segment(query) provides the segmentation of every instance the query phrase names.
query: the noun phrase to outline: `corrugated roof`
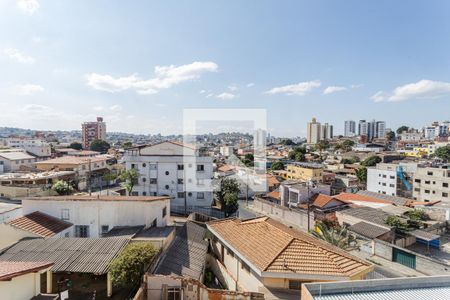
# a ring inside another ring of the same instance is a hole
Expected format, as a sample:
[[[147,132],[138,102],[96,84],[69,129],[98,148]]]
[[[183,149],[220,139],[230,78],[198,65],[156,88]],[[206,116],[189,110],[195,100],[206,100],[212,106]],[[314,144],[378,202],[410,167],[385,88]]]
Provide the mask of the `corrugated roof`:
[[[76,165],[87,164],[90,162],[92,163],[104,161],[106,162],[107,158],[101,156],[89,157],[66,156],[65,156],[61,157],[48,160],[42,161],[36,163],[37,166],[41,165],[45,165],[49,164],[53,165],[64,164],[71,164]]]
[[[262,217],[250,220],[244,221],[236,219],[228,219],[206,223],[208,228],[220,237],[261,271],[285,273],[299,273],[317,275],[350,277],[371,268],[370,264],[350,255],[344,251],[304,233],[290,228],[267,217]]]
[[[390,231],[389,229],[370,224],[362,221],[351,226],[347,229],[365,237],[372,238],[370,239],[376,238]]]
[[[339,293],[327,295],[320,296],[318,295],[313,297],[314,300],[411,300],[415,299],[438,300],[448,300],[450,296],[450,287],[434,287],[432,288],[416,288],[381,291],[358,292],[352,293],[345,293],[339,294]]]
[[[35,262],[13,261],[2,261],[0,264],[0,281],[6,281],[10,280],[15,277],[30,273],[39,271],[48,268],[54,264],[50,262]]]
[[[38,211],[26,215],[6,222],[6,223],[17,228],[33,233],[42,237],[50,237],[72,226],[73,224],[43,213]]]
[[[141,225],[139,226],[116,226],[114,227],[105,234],[102,234],[102,237],[128,237],[130,238],[134,236],[145,227],[145,225]]]
[[[54,266],[50,269],[55,272],[72,272],[85,273],[104,274],[108,271],[110,262],[120,253],[130,240],[125,238],[49,238],[47,239],[39,239],[23,240],[17,243],[5,251],[0,256],[0,261],[54,262]]]
[[[66,196],[53,196],[31,197],[25,198],[26,200],[45,201],[138,201],[147,202],[164,200],[168,200],[171,198],[168,196],[117,196],[95,195],[84,195],[80,196],[76,195],[68,195]]]
[[[392,215],[381,210],[369,207],[363,206],[359,206],[361,207],[355,207],[345,210],[339,212],[339,213],[352,216],[368,222],[380,225],[386,227],[388,227],[385,222],[388,217]]]
[[[374,192],[364,190],[363,192],[362,190],[357,192],[357,194],[365,196],[374,198],[388,201],[395,204],[395,205],[402,206],[406,205],[407,203],[411,202],[411,199],[395,196],[383,194],[381,194]]]
[[[2,152],[0,153],[0,157],[2,157],[9,160],[21,160],[30,159],[34,159],[36,158],[24,152],[19,152],[19,151],[17,152]]]
[[[174,274],[184,276],[188,276],[198,280],[200,279],[204,268],[208,246],[208,242],[204,239],[205,237],[206,229],[192,222],[188,221],[182,228],[179,228],[173,241],[167,250],[164,254],[155,271],[154,274],[170,275]]]

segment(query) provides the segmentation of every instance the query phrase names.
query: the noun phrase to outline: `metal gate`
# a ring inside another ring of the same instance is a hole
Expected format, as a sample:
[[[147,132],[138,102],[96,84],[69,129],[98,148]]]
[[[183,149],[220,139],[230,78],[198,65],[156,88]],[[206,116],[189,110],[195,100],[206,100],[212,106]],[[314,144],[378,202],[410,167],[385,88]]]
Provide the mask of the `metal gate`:
[[[393,248],[393,261],[414,269],[416,268],[416,257],[415,255],[396,248]]]

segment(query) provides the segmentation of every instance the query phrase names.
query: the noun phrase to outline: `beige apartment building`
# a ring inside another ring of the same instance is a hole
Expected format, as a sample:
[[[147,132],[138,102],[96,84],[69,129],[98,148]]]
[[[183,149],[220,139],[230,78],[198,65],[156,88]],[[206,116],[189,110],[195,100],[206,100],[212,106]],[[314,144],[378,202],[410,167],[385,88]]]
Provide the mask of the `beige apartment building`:
[[[309,181],[309,180],[318,181],[322,181],[323,172],[323,168],[321,165],[309,163],[293,163],[287,165],[286,172],[284,175],[284,179],[289,179]]]
[[[429,167],[425,168],[418,168],[414,174],[413,187],[413,198],[419,201],[430,202],[437,201],[441,201],[445,203],[450,203],[450,169],[440,168],[434,168]]]
[[[321,130],[322,132],[321,124],[318,122],[317,122],[316,118],[312,118],[312,121],[307,123],[307,143],[310,144],[314,144],[318,143],[321,139]]]

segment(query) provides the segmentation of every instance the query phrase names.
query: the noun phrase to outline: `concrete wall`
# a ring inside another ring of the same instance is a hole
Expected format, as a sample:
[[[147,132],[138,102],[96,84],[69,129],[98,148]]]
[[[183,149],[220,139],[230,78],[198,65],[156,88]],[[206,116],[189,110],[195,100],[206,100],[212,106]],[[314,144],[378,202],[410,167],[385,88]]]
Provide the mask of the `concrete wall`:
[[[30,232],[22,230],[7,224],[1,222],[0,227],[0,249],[3,249],[12,245],[17,242],[21,239],[27,237],[37,238],[38,236]]]
[[[12,219],[14,219],[23,215],[22,212],[22,207],[18,206],[17,207],[16,209],[11,209],[11,210],[0,213],[0,223],[2,223]]]
[[[170,212],[170,200],[153,201],[149,202],[139,201],[82,201],[22,200],[23,209],[23,213],[26,214],[38,211],[48,214],[57,218],[62,218],[64,213],[69,215],[67,221],[74,224],[71,231],[70,236],[75,236],[75,225],[88,225],[90,229],[90,237],[95,238],[101,236],[101,227],[107,225],[111,229],[116,226],[133,226],[144,225],[149,227],[156,218],[158,227],[163,227],[167,225]],[[162,217],[162,210],[166,206],[166,216]]]
[[[284,224],[296,227],[303,230],[307,230],[308,226],[308,218],[307,213],[299,210],[291,209],[263,200],[259,198],[255,198],[253,205],[255,210],[263,214],[275,218],[273,219],[283,220]],[[311,211],[310,216],[310,226],[314,226],[314,215]]]
[[[56,195],[56,192],[55,192],[51,190],[43,190],[42,188],[38,187],[26,187],[10,186],[6,186],[0,185],[0,196],[4,197],[13,198],[39,196],[49,196]]]
[[[40,273],[39,272],[35,273],[31,273],[24,275],[16,277],[9,281],[0,281],[0,298],[3,300],[19,300],[30,299],[40,293]]]

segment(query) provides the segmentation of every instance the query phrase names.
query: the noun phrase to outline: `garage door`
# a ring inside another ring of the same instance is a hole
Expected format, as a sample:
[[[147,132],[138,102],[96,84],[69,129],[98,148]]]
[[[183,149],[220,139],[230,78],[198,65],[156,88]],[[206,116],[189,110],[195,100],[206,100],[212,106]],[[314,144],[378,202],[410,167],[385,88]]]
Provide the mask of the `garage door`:
[[[415,255],[396,248],[393,248],[393,261],[414,269],[416,268],[416,257]]]

